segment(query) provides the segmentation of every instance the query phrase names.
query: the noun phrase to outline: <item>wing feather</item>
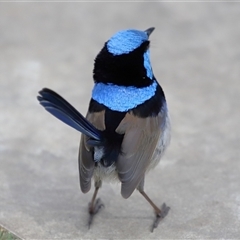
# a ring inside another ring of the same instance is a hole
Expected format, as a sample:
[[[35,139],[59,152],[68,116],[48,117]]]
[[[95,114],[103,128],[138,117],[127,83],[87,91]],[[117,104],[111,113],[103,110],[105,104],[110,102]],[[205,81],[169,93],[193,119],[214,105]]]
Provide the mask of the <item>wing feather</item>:
[[[95,163],[93,159],[93,151],[92,147],[87,144],[88,139],[90,138],[83,134],[82,133],[81,138],[79,150],[79,158],[78,156],[79,163],[79,167],[80,185],[82,192],[85,193],[89,191],[91,187],[91,178],[92,178],[95,165]],[[105,111],[100,111],[102,112],[89,113],[87,114],[86,119],[98,129],[100,130],[104,130],[105,128],[104,119]]]
[[[128,198],[132,193],[138,186],[141,181],[144,177],[146,170],[150,163],[160,135],[161,134],[160,129],[162,118],[161,116],[142,118],[137,117],[130,113],[128,113],[115,131],[121,134],[125,133],[122,145],[122,153],[119,157],[116,164],[117,169],[119,178],[122,184],[121,189],[121,193],[124,198]]]

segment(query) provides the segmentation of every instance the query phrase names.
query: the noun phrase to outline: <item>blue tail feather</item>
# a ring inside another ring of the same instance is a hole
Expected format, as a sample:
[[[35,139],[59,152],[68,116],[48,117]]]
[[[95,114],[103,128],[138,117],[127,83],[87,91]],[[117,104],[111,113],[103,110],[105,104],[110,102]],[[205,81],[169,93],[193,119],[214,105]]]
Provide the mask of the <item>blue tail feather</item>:
[[[96,128],[80,113],[71,105],[64,99],[59,95],[50,89],[45,88],[40,91],[39,92],[40,96],[37,97],[37,98],[39,102],[47,111],[60,120],[71,127],[79,131],[93,139],[94,139],[94,142],[98,142],[102,141],[102,132]]]
[[[55,92],[49,89],[45,88],[39,92],[42,96],[43,100],[49,101],[51,104],[55,104],[56,107],[61,107],[59,108],[63,111],[67,111],[64,113],[69,114],[77,119],[78,119],[79,116],[85,120],[86,120],[77,110],[64,99],[59,95]],[[92,125],[87,122],[89,121],[85,121],[81,123],[87,126],[85,127],[93,127]]]

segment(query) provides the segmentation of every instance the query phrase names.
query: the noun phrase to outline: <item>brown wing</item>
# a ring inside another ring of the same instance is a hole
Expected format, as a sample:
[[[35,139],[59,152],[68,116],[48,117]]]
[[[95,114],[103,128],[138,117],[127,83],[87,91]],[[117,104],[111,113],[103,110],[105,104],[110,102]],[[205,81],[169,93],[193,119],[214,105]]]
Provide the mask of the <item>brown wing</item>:
[[[95,164],[94,164],[92,151],[91,150],[87,144],[87,140],[90,138],[83,134],[82,133],[81,138],[79,150],[79,158],[78,156],[79,164],[79,168],[80,186],[83,193],[85,193],[89,191],[91,187],[91,180],[93,173]],[[88,113],[86,117],[87,120],[94,125],[97,129],[101,130],[105,130],[104,117],[105,113],[106,112],[102,111],[101,112],[93,113]]]
[[[140,118],[128,113],[122,121],[116,131],[121,134],[125,133],[122,145],[122,153],[119,157],[116,164],[117,169],[119,178],[122,183],[121,189],[121,193],[124,198],[128,198],[139,184],[144,177],[145,172],[147,168],[150,163],[151,159],[160,135],[160,128],[162,120],[160,116],[144,118]]]

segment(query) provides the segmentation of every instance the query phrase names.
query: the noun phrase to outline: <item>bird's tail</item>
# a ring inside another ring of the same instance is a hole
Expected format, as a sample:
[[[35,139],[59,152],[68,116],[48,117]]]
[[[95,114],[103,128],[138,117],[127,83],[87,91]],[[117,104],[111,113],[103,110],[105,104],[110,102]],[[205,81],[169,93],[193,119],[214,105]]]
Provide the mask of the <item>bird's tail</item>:
[[[47,111],[60,120],[71,127],[90,137],[89,144],[92,145],[101,145],[102,140],[103,140],[102,136],[102,132],[96,128],[80,113],[70,104],[68,102],[55,92],[47,88],[45,88],[40,91],[39,92],[40,96],[36,96],[39,102]]]

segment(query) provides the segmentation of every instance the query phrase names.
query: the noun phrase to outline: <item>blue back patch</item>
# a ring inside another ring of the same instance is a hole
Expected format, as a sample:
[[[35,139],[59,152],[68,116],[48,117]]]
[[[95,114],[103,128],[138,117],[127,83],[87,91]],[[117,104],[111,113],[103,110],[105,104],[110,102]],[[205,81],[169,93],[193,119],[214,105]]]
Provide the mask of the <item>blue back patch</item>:
[[[124,112],[125,112],[134,108],[148,100],[155,95],[155,94],[157,87],[157,82],[153,81],[151,85],[146,87],[141,88],[137,88],[133,86],[125,87],[127,86],[120,86],[112,84],[96,83],[93,89],[92,94],[92,98],[99,103],[104,105],[110,109],[115,111]]]
[[[108,51],[114,55],[117,55],[126,54],[134,50],[139,47],[142,43],[148,40],[148,35],[145,33],[147,32],[131,29],[127,30],[125,30],[117,32],[115,35],[113,35],[107,43],[107,47]]]

